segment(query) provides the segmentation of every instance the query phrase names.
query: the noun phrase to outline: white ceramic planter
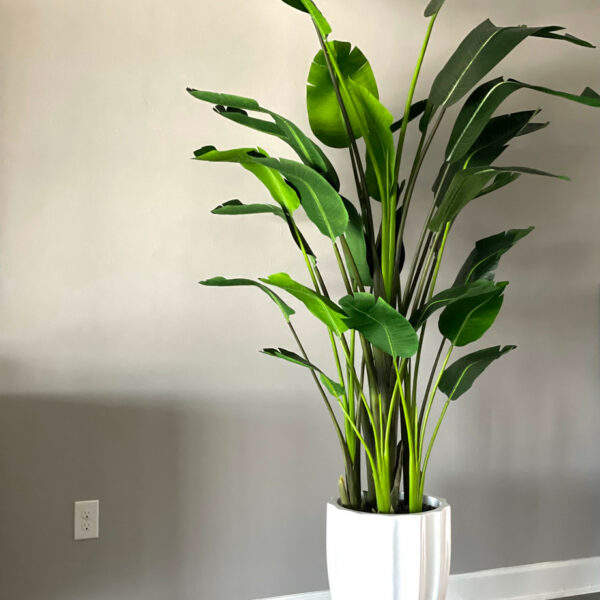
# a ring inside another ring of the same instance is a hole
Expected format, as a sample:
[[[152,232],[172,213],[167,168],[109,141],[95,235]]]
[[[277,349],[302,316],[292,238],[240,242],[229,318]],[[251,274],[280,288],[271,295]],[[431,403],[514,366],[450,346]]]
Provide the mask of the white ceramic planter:
[[[423,513],[413,514],[389,515],[364,513],[345,509],[331,502],[327,506],[327,561],[331,600],[445,600],[450,568],[451,542],[451,508],[445,500],[426,496],[425,503],[436,508]]]

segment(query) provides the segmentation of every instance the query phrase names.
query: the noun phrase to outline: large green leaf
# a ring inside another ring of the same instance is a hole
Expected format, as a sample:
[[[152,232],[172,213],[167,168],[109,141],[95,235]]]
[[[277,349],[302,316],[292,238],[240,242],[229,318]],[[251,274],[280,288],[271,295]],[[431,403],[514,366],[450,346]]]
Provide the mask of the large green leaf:
[[[490,166],[506,148],[506,144],[514,138],[538,131],[548,126],[550,122],[542,123],[530,123],[531,119],[538,115],[540,110],[534,110],[510,114],[500,115],[489,120],[484,129],[461,160],[457,160],[450,163],[446,162],[442,165],[433,187],[433,191],[441,198],[445,193],[454,176],[460,169],[477,166]],[[451,153],[452,144],[458,127],[454,127],[448,147],[447,154]],[[501,177],[500,182],[511,178]]]
[[[320,371],[320,369],[296,353],[282,348],[266,348],[260,351],[269,356],[280,358],[287,361],[307,368],[316,371]]]
[[[235,278],[229,279],[220,276],[198,282],[203,286],[222,287],[253,286],[258,288],[268,295],[279,308],[287,321],[289,322],[291,315],[295,314],[295,311],[289,306],[275,293],[269,288],[253,280],[244,278]]]
[[[446,152],[446,156],[452,157],[450,162],[454,162],[466,157],[469,166],[473,166],[469,159],[474,154],[484,149],[502,147],[520,134],[523,130],[540,111],[538,110],[532,110],[502,115],[492,118],[487,122],[479,135],[468,149],[463,153],[455,151],[457,138],[462,134],[459,127],[460,114],[456,125],[451,134],[448,146]]]
[[[319,375],[322,382],[330,393],[333,396],[339,399],[346,397],[346,391],[344,387],[339,382],[335,381],[322,372]]]
[[[285,3],[292,7],[304,12],[308,12],[301,0],[281,0]]]
[[[503,347],[499,346],[483,349],[462,357],[445,370],[440,380],[439,389],[451,400],[455,400],[469,390],[475,381],[492,362],[516,348],[517,347],[512,345]]]
[[[261,278],[261,281],[283,289],[301,301],[313,315],[327,325],[327,327],[339,335],[348,329],[344,320],[345,316],[343,312],[335,303],[307,287],[295,281],[287,273],[277,273],[265,278]]]
[[[244,204],[235,198],[234,200],[228,201],[218,206],[211,211],[212,214],[223,215],[237,215],[260,214],[271,213],[285,220],[285,216],[283,210],[277,206],[266,204]]]
[[[311,66],[308,78],[307,93],[307,106],[310,125],[313,132],[318,139],[327,145],[333,147],[348,147],[350,142],[324,55],[322,49],[316,55]],[[349,42],[334,41],[328,43],[328,47],[335,60],[343,79],[341,83],[343,88],[342,94],[354,135],[358,136],[359,125],[353,105],[353,100],[344,91],[348,82],[352,81],[366,89],[378,99],[378,91],[374,75],[370,65],[363,53],[356,47],[352,48]]]
[[[503,293],[507,282],[496,284],[496,289],[493,293],[469,297],[455,301],[448,305],[441,314],[438,324],[440,332],[456,346],[464,346],[481,338],[494,322],[501,308],[503,301]]]
[[[416,331],[418,330],[432,314],[441,309],[458,300],[472,297],[485,295],[489,298],[495,295],[497,291],[496,286],[490,281],[485,280],[481,281],[477,281],[464,285],[456,285],[435,295],[431,300],[411,317],[410,321]]]
[[[349,222],[348,227],[345,233],[346,241],[350,250],[362,282],[366,286],[372,286],[372,280],[367,255],[367,247],[362,219],[355,206],[349,200],[342,198],[349,217]],[[350,275],[354,278],[353,270],[348,264],[348,268]]]
[[[332,28],[323,15],[312,0],[301,0],[306,10],[311,16],[323,39],[326,39],[331,32]]]
[[[370,293],[357,293],[341,298],[340,304],[348,316],[345,322],[349,327],[358,331],[375,346],[393,357],[412,357],[418,349],[418,338],[413,328],[403,315],[402,315],[381,298],[376,298]]]
[[[592,45],[572,36],[556,34],[564,28],[558,26],[536,27],[519,26],[515,27],[497,27],[490,20],[486,20],[469,33],[451,57],[448,62],[435,79],[429,97],[430,103],[435,106],[450,106],[458,101],[516,47],[529,36],[542,37],[561,40],[586,46],[593,47]]]
[[[439,12],[443,5],[446,0],[431,0],[427,6],[424,13],[424,17],[431,17]]]
[[[228,119],[261,132],[278,137],[286,142],[297,154],[304,163],[321,173],[337,191],[340,186],[339,179],[331,163],[321,149],[292,122],[280,115],[259,105],[256,100],[239,96],[198,90],[189,88],[186,90],[195,98],[216,105],[215,109],[217,113]],[[268,115],[273,119],[272,121],[250,117],[246,110],[253,111]]]
[[[366,145],[370,168],[377,184],[380,200],[383,195],[389,197],[394,177],[395,153],[395,147],[393,135],[391,129],[393,122],[393,116],[381,102],[370,92],[364,87],[349,80],[348,89],[353,98],[359,137],[363,137]]]
[[[314,256],[314,254],[308,243],[302,234],[294,224],[288,212],[276,206],[267,204],[252,204],[246,205],[236,199],[224,203],[211,211],[212,214],[223,215],[237,215],[260,214],[273,214],[284,220],[288,226],[291,235],[294,242],[300,249],[304,249],[309,255]]]
[[[496,110],[509,95],[522,89],[530,89],[550,95],[559,97],[592,107],[600,107],[600,96],[590,88],[586,88],[580,95],[576,95],[551,89],[546,87],[533,85],[510,79],[497,78],[479,87],[471,96],[465,104],[458,117],[452,133],[446,154],[446,160],[450,162],[457,161],[464,157],[482,133]]]
[[[302,206],[311,220],[323,234],[334,240],[345,232],[348,226],[348,214],[340,196],[320,174],[303,164],[286,159],[276,159],[265,157],[255,156],[254,160],[257,164],[268,168],[279,173],[292,183],[299,193]]]
[[[232,107],[241,110],[246,110],[263,111],[258,102],[254,99],[236,95],[195,89],[189,87],[185,89],[189,94],[195,98],[217,106]]]
[[[428,226],[430,230],[437,232],[443,230],[447,222],[452,222],[465,206],[479,195],[491,179],[501,173],[509,173],[518,174],[522,173],[556,178],[569,181],[568,177],[555,175],[542,171],[525,167],[484,167],[470,168],[458,171],[452,180],[447,191],[430,221]]]
[[[520,173],[516,173],[504,172],[505,173],[500,173],[496,176],[491,184],[483,188],[483,190],[476,196],[479,198],[495,191],[504,187],[517,180],[521,175]]]
[[[469,255],[455,281],[453,285],[458,286],[472,282],[478,283],[482,280],[486,280],[493,281],[501,256],[507,252],[519,241],[533,231],[534,227],[530,227],[525,229],[512,229],[477,241],[475,247]]]
[[[322,382],[330,393],[337,398],[341,398],[345,396],[345,388],[339,383],[330,378],[317,367],[296,353],[282,348],[264,348],[261,352],[269,356],[279,358],[319,373],[319,376]]]
[[[213,146],[206,146],[194,152],[195,159],[203,161],[216,162],[229,162],[241,164],[247,170],[254,174],[265,186],[276,201],[289,212],[293,213],[299,206],[300,202],[296,193],[285,181],[278,171],[256,161],[254,157],[257,153],[256,148],[242,148],[220,151]],[[261,156],[266,157],[266,153],[260,149]]]

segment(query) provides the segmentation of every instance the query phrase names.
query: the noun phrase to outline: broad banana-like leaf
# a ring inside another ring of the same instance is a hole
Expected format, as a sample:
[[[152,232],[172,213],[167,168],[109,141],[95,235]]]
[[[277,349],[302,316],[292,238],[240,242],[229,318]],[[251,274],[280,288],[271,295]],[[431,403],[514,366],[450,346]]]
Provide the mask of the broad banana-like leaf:
[[[431,300],[411,317],[410,321],[416,331],[418,330],[432,314],[456,301],[477,296],[485,295],[489,298],[496,294],[497,290],[496,286],[490,281],[483,280],[461,285],[456,285],[435,295]]]
[[[337,305],[327,298],[305,286],[295,281],[287,273],[277,273],[265,278],[261,278],[262,283],[263,282],[285,290],[303,303],[309,311],[335,333],[339,335],[348,329],[345,320],[344,312]]]
[[[312,0],[300,0],[306,10],[310,15],[314,23],[318,29],[323,39],[325,40],[331,32],[332,28],[321,12]]]
[[[444,4],[445,0],[431,0],[427,6],[424,13],[424,17],[431,17],[438,13]]]
[[[276,206],[267,204],[252,204],[246,205],[236,199],[223,203],[210,212],[218,215],[240,215],[272,213],[285,221],[288,226],[291,235],[294,242],[300,249],[304,249],[309,255],[314,256],[314,254],[308,243],[300,231],[293,225],[292,220],[288,212]]]
[[[508,145],[496,146],[491,145],[480,149],[470,155],[467,165],[472,168],[479,167],[488,167],[494,163],[504,152],[508,147]]]
[[[377,298],[373,295],[368,293],[356,293],[340,299],[340,304],[347,314],[346,323],[349,327],[358,331],[375,346],[391,356],[408,358],[414,355],[418,348],[418,338],[415,331],[406,318],[397,311],[381,298]]]
[[[475,380],[484,372],[486,368],[496,360],[516,348],[514,345],[502,347],[498,346],[480,350],[463,357],[458,360],[445,370],[440,380],[439,389],[451,400],[455,400],[469,390],[472,386]]]
[[[296,193],[285,181],[278,171],[256,161],[257,148],[241,148],[223,151],[219,151],[213,146],[206,146],[194,152],[195,159],[203,161],[216,162],[228,162],[237,163],[255,175],[265,186],[275,201],[292,214],[299,206],[300,202]],[[268,156],[263,150],[258,149],[260,155],[264,157]]]
[[[493,167],[477,167],[460,170],[454,177],[438,207],[431,219],[428,226],[430,230],[437,232],[442,231],[447,222],[453,221],[463,208],[483,191],[486,185],[492,178],[501,173],[529,174],[556,178],[569,181],[569,177],[554,175],[540,170],[523,167]]]
[[[496,292],[458,300],[448,305],[441,314],[438,324],[440,332],[443,336],[450,340],[454,346],[464,346],[481,338],[494,322],[501,308],[503,301],[503,293],[508,282],[496,284]]]
[[[215,111],[226,118],[245,126],[264,133],[278,137],[287,143],[297,154],[303,163],[318,171],[328,180],[335,189],[339,191],[340,183],[337,174],[331,163],[321,149],[292,122],[280,115],[259,105],[257,101],[253,99],[239,96],[187,88],[188,93],[195,98],[215,105]],[[250,117],[246,111],[249,110],[268,115],[274,120],[272,121]]]
[[[372,286],[372,280],[367,255],[367,248],[362,219],[355,206],[349,200],[342,198],[349,217],[349,222],[348,227],[345,233],[347,243],[360,276],[362,283],[366,286]],[[348,270],[352,278],[355,279],[353,270],[348,264]]]
[[[203,286],[222,287],[253,286],[261,290],[270,297],[273,302],[278,306],[287,322],[289,322],[291,315],[295,314],[295,311],[282,300],[279,296],[266,286],[253,280],[244,278],[235,278],[229,279],[219,276],[198,282]]]
[[[423,99],[412,104],[409,111],[408,122],[410,122],[420,116],[424,113],[427,106],[428,99]],[[395,132],[401,129],[402,124],[404,116],[393,123],[391,127],[391,131]]]
[[[479,198],[495,191],[504,187],[517,180],[521,175],[520,173],[499,173],[495,178],[491,184],[483,189],[476,197]]]
[[[309,72],[307,90],[307,107],[310,125],[315,136],[322,142],[331,147],[343,148],[349,146],[350,142],[324,55],[322,50],[317,53],[314,59]],[[352,81],[366,89],[378,99],[378,90],[374,75],[370,65],[363,53],[356,47],[352,48],[350,42],[332,41],[327,46],[335,61],[343,79],[341,83],[343,100],[347,110],[354,136],[358,137],[359,126],[353,105],[353,101],[345,91],[348,81]]]
[[[486,148],[503,146],[521,134],[523,130],[540,111],[538,110],[532,110],[515,113],[502,115],[490,119],[486,124],[478,137],[463,156],[470,157],[475,153]],[[458,127],[458,121],[451,135],[446,153],[447,156],[453,154],[454,145],[457,137],[459,137],[461,132]],[[467,159],[469,166],[473,166],[468,157]]]
[[[308,12],[301,0],[281,0],[285,3],[294,8],[303,12]]]
[[[325,374],[322,371],[319,376],[322,382],[330,393],[333,396],[339,399],[345,397],[346,391],[344,387],[339,383],[330,378]]]
[[[291,235],[294,242],[300,249],[305,251],[309,255],[313,257],[316,261],[315,255],[313,252],[306,239],[297,226],[288,212],[284,210],[284,218],[286,221]]]
[[[441,200],[454,176],[460,169],[477,166],[490,166],[506,148],[506,144],[514,138],[536,132],[548,126],[550,122],[542,123],[531,123],[530,121],[540,110],[501,115],[490,119],[482,132],[462,159],[450,163],[445,162],[442,166],[433,186],[433,190]],[[500,177],[499,182],[508,183],[516,178]],[[450,152],[453,136],[446,152]]]
[[[544,129],[550,125],[549,121],[545,122],[540,122],[530,123],[526,125],[523,129],[518,135],[519,136],[527,135],[531,133],[534,133],[540,130]]]
[[[232,94],[228,94],[203,90],[199,90],[189,87],[185,89],[192,97],[207,102],[216,106],[229,107],[241,110],[248,110],[266,112],[255,99]]]
[[[391,127],[393,123],[393,116],[379,100],[365,88],[349,80],[348,89],[353,98],[359,137],[363,137],[366,145],[370,168],[377,184],[380,199],[384,194],[388,199],[391,193],[392,182],[394,178],[395,146]]]
[[[296,353],[282,348],[266,348],[260,351],[266,355],[282,359],[318,372],[320,371],[320,369]]]
[[[472,146],[483,131],[496,110],[505,99],[513,93],[522,89],[530,89],[546,94],[559,97],[592,107],[600,107],[600,96],[592,88],[587,88],[579,95],[559,91],[541,86],[533,85],[510,79],[498,78],[486,83],[473,93],[461,111],[457,119],[446,154],[446,161],[451,162],[462,159]]]
[[[290,181],[299,193],[302,206],[310,219],[324,235],[328,236],[333,241],[345,232],[348,226],[348,214],[340,196],[330,184],[317,172],[303,164],[286,159],[276,159],[258,156],[254,156],[254,161],[261,166],[266,167],[271,171],[276,171]]]
[[[213,109],[216,113],[232,121],[260,132],[279,137],[282,137],[278,127],[273,121],[250,116],[246,110],[238,109],[231,106],[216,105]]]
[[[501,257],[507,252],[519,241],[528,235],[533,231],[534,227],[530,227],[525,229],[514,229],[502,232],[492,236],[477,241],[475,247],[469,255],[459,273],[454,283],[454,286],[460,286],[471,282],[478,283],[486,280],[493,281]]]
[[[282,348],[266,348],[260,351],[267,355],[285,360],[292,363],[309,369],[319,373],[319,376],[322,382],[328,390],[335,398],[345,397],[345,390],[343,386],[326,375],[317,367],[296,353]]]
[[[285,220],[285,216],[283,210],[277,206],[266,204],[244,204],[238,200],[234,199],[226,202],[218,206],[211,211],[212,214],[223,215],[237,215],[260,214],[271,213]]]
[[[564,29],[558,26],[536,27],[519,26],[515,27],[497,27],[488,19],[471,31],[459,46],[434,81],[429,97],[430,103],[434,106],[450,106],[458,101],[514,49],[529,36],[543,37],[565,41],[588,47],[594,47],[589,43],[569,35],[562,35],[555,33]]]

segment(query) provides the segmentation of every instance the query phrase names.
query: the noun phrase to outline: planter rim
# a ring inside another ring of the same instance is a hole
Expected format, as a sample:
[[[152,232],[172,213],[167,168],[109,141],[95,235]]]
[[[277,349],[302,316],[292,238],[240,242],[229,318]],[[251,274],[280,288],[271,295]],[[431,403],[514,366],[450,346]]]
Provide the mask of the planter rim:
[[[435,514],[441,512],[446,508],[449,508],[450,506],[446,499],[439,497],[424,495],[423,498],[425,502],[434,507],[432,510],[424,511],[417,513],[402,513],[398,514],[394,513],[389,514],[383,513],[374,513],[359,511],[341,506],[339,500],[331,500],[326,504],[341,512],[348,512],[358,516],[362,516],[366,518],[396,518],[419,517]]]

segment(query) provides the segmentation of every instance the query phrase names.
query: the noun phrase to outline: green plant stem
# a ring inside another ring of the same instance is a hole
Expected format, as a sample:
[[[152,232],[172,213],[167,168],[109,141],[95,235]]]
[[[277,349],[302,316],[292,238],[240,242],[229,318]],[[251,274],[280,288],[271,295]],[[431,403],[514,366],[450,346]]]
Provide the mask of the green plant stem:
[[[355,397],[355,382],[349,366],[346,366],[347,382],[347,388],[344,386],[347,392],[348,411],[353,422],[356,422]],[[346,438],[350,454],[354,463],[356,459],[356,438],[354,432],[346,422]],[[350,336],[350,349],[351,353],[350,358],[352,366],[355,364],[355,341],[356,333],[353,329]]]
[[[363,292],[365,291],[365,287],[363,283],[357,266],[353,256],[350,248],[348,245],[345,234],[340,237],[342,249],[346,258],[346,262],[350,265],[350,269],[352,272],[352,276],[354,280],[359,291]]]
[[[435,289],[448,234],[451,226],[449,221],[446,226],[441,240],[436,249],[436,245],[432,246],[433,252],[437,259],[425,270],[426,276],[424,279],[425,283],[420,289],[418,294],[414,297],[413,314],[419,311],[433,295]]]
[[[441,342],[435,357],[431,370],[430,374],[421,405],[418,424],[419,430],[421,429],[423,419],[428,397],[436,374],[438,365],[442,355],[444,346],[445,346],[446,338],[443,338]]]
[[[427,323],[424,323],[421,329],[419,336],[419,343],[416,357],[415,362],[415,366],[412,379],[413,383],[412,395],[416,406],[418,390],[418,382],[422,352],[423,349]]]
[[[414,296],[415,302],[413,306],[413,311],[419,307],[416,305],[423,292],[428,273],[433,263],[433,257],[435,253],[435,248],[439,237],[439,233],[434,236],[433,244],[430,246],[425,263],[424,269],[421,271],[416,293]],[[405,307],[406,314],[408,314],[408,310],[410,306],[410,301],[414,299],[409,297],[408,299],[409,303]]]
[[[445,403],[431,438],[427,451],[423,465],[422,472],[421,470],[422,476],[421,490],[423,490],[423,485],[428,464],[431,453],[438,434],[439,430],[444,418],[448,408],[450,404],[450,398]]]
[[[410,109],[412,105],[417,84],[429,42],[437,16],[437,12],[431,18],[428,25],[424,41],[413,74],[405,106],[404,114],[398,141],[396,153],[395,168],[394,170],[395,176],[394,184],[397,184],[402,160],[403,149],[409,120]]]
[[[436,382],[431,392],[419,433],[420,440],[419,445],[419,455],[421,457],[429,416],[440,381],[451,355],[454,349],[454,345],[451,345],[447,353],[441,368],[440,369]]]
[[[343,261],[336,242],[332,245],[338,266],[343,279],[344,285],[348,294],[353,294],[352,286]]]
[[[440,246],[439,250],[438,250],[436,262],[432,280],[429,288],[428,297],[429,301],[433,296],[442,261],[451,224],[449,221],[446,225]]]
[[[415,157],[406,187],[403,204],[402,218],[397,237],[399,243],[403,242],[404,233],[408,211],[412,198],[421,168],[445,114],[446,109],[442,108],[439,112],[436,120],[428,136],[426,138],[427,128],[423,131]]]
[[[376,378],[374,366],[374,359],[370,347],[361,333],[360,338],[361,344],[366,362],[367,372],[369,376],[370,385],[375,386]],[[353,291],[342,258],[336,244],[333,244],[334,254],[343,279],[346,290],[351,295]],[[342,344],[345,344],[345,350],[347,355],[351,354],[343,336],[341,336]],[[315,270],[319,273],[317,268],[315,265]]]
[[[352,460],[341,429],[334,412],[325,392],[316,375],[313,369],[310,369],[314,381],[322,398],[335,429],[338,439],[346,460],[346,464],[350,466],[352,465]],[[309,358],[299,337],[293,325],[288,320],[288,325],[302,355],[305,360],[310,363]]]
[[[308,256],[299,230],[294,220],[291,218],[291,222],[314,287],[318,293],[320,288],[325,296],[330,297],[320,272],[316,264],[312,265]],[[328,334],[330,341],[338,375],[340,380],[340,384],[344,387],[344,402],[348,405],[354,402],[353,397],[348,395],[344,380],[336,342],[332,331],[328,327]],[[350,455],[351,463],[348,467],[348,485],[355,484],[354,478],[350,476],[351,467],[354,463],[355,453],[350,451],[349,442],[353,447],[354,443],[348,437],[345,445],[347,453]],[[346,418],[345,423],[346,434],[348,435],[348,420]],[[342,344],[346,344],[345,339],[342,334],[340,337]],[[313,371],[313,377],[318,384],[318,379]],[[321,385],[319,384],[320,391],[323,391]],[[357,491],[360,497],[360,489]],[[296,343],[300,344],[299,338]],[[295,335],[295,330],[291,329]],[[350,494],[354,497],[356,494]],[[339,252],[335,253],[339,256]]]
[[[408,212],[420,170],[434,138],[443,119],[445,112],[445,108],[442,108],[427,140],[424,144],[420,153],[415,159],[409,180],[407,184],[404,198],[402,216],[397,238],[397,250],[396,261],[397,268],[399,268],[400,252],[402,245]],[[435,209],[437,199],[436,197],[425,222],[411,266],[405,289],[405,297],[400,306],[407,307],[410,300],[407,298],[411,283],[415,274],[415,270],[420,259],[422,245],[428,228],[428,224]],[[418,271],[415,276],[418,277]]]
[[[376,462],[370,450],[368,445],[364,439],[362,435],[354,423],[349,419],[349,415],[342,404],[339,403],[342,411],[350,423],[357,437],[364,448],[372,470],[374,476],[376,488],[376,492],[378,499],[381,495],[378,477],[375,475],[378,471]]]
[[[407,444],[409,455],[409,511],[412,513],[422,511],[422,498],[419,498],[420,480],[420,472],[417,465],[416,442],[415,436],[416,432],[413,428],[411,412],[406,401],[405,395],[402,388],[402,378],[395,360],[393,362],[396,374],[405,422],[406,424]]]

